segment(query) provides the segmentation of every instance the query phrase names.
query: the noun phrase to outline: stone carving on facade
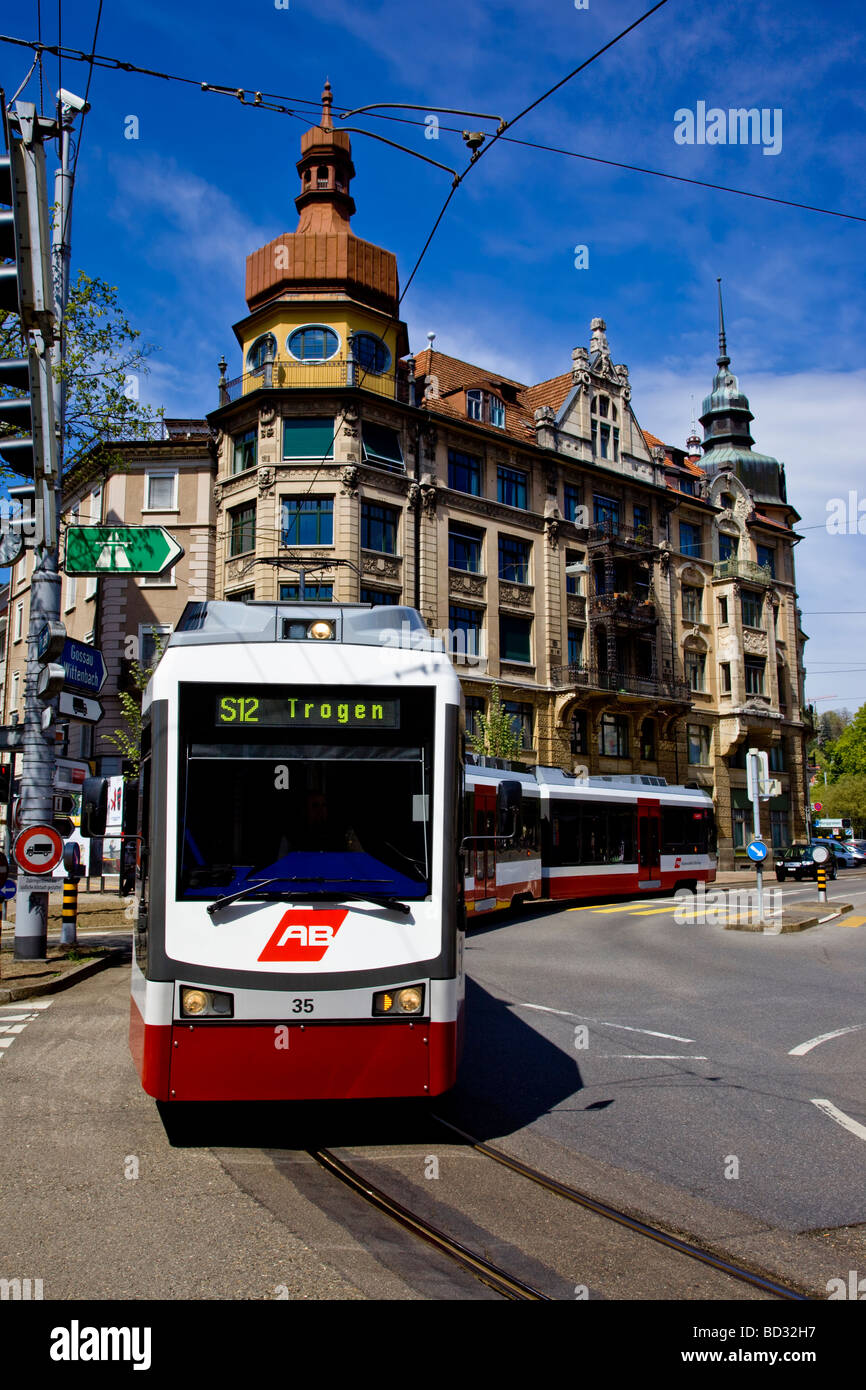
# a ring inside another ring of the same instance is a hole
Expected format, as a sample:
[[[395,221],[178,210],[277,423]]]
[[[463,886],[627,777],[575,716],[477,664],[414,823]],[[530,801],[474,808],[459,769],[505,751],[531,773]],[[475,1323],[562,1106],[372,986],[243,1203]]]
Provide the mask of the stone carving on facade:
[[[419,508],[421,504],[421,489],[418,481],[412,481],[409,485],[407,496],[407,505],[412,512],[416,512]]]
[[[436,479],[431,473],[424,473],[420,482],[420,501],[424,514],[430,519],[435,519],[438,494],[438,484]]]
[[[590,381],[589,367],[590,363],[588,350],[584,347],[578,346],[573,349],[572,356],[572,380],[574,385],[589,385]]]
[[[274,486],[274,469],[269,467],[263,467],[258,470],[258,491],[260,497],[270,496],[273,492]]]
[[[346,438],[353,439],[358,437],[358,428],[359,420],[357,408],[351,405],[346,408],[343,416],[342,433]]]
[[[521,586],[500,581],[499,588],[499,594],[500,604],[507,604],[513,607],[524,608],[532,608],[533,590],[531,586]]]
[[[222,430],[218,428],[213,428],[211,431],[211,435],[215,449],[219,452],[223,440],[225,436]]]
[[[449,575],[449,588],[452,595],[460,597],[465,596],[483,599],[485,595],[486,578],[462,573],[457,573],[452,571]]]
[[[609,346],[606,334],[606,322],[601,318],[593,318],[591,322],[591,335],[589,351],[591,358],[600,357],[601,361],[598,365],[610,367],[610,355]]]
[[[342,469],[341,476],[341,488],[343,495],[354,497],[358,496],[359,486],[359,468],[354,464],[350,464]]]
[[[541,448],[555,449],[556,445],[556,416],[551,406],[541,406],[534,411],[534,426],[536,437],[536,444]]]
[[[214,502],[217,508],[220,508],[222,504],[223,490],[224,485],[220,482],[216,482],[213,486],[213,496]]]
[[[658,558],[660,573],[662,577],[667,577],[670,567],[671,559],[670,546],[670,542],[664,540],[660,542],[660,554]]]
[[[551,548],[556,549],[558,544],[560,525],[562,519],[557,504],[555,495],[548,497],[545,503],[544,516],[544,527],[547,540]]]
[[[760,655],[767,655],[767,635],[763,632],[746,630],[743,634],[743,647],[745,652]]]
[[[273,438],[275,432],[274,427],[274,423],[276,416],[276,409],[272,403],[266,403],[260,408],[259,419],[260,434],[262,438]]]
[[[586,597],[579,595],[567,595],[567,614],[569,618],[576,618],[585,619],[586,609]]]
[[[400,563],[397,558],[365,553],[362,552],[361,561],[362,572],[366,574],[373,574],[394,579],[400,579]]]

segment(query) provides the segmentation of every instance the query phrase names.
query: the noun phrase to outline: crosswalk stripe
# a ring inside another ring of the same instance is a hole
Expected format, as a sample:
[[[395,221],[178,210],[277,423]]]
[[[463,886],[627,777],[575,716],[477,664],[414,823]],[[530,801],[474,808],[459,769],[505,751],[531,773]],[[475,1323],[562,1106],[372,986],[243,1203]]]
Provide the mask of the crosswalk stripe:
[[[642,916],[668,914],[674,913],[677,909],[668,905],[668,907],[651,909],[641,909],[637,911],[633,911],[628,915]]]
[[[841,921],[840,925],[844,927],[856,928],[866,923],[866,917],[850,917]]]
[[[15,1040],[14,1036],[9,1038],[0,1038],[0,1048],[7,1048],[11,1046]]]

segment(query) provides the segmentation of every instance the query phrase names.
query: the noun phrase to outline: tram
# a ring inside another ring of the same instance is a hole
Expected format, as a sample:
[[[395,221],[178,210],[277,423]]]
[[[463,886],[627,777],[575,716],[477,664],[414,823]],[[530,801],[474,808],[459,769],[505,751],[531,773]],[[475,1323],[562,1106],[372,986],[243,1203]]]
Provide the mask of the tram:
[[[716,880],[714,812],[710,795],[698,789],[667,785],[661,777],[636,774],[580,778],[553,767],[477,766],[470,757],[466,770],[465,890],[467,915],[476,916],[537,898],[574,899],[670,890]],[[508,805],[508,824],[497,806]]]
[[[459,850],[461,827],[461,691],[450,660],[429,636],[418,612],[404,607],[327,606],[209,601],[188,604],[144,695],[140,791],[140,863],[131,1002],[130,1046],[145,1092],[164,1102],[433,1096],[453,1086],[460,1049],[464,992]]]

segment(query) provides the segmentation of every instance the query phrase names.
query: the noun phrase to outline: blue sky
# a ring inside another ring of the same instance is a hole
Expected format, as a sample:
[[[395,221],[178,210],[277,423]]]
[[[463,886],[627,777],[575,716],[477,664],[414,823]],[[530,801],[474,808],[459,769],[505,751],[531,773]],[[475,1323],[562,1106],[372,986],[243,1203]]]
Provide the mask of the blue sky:
[[[756,447],[786,462],[789,498],[804,518],[797,573],[807,644],[808,694],[820,711],[866,702],[866,536],[827,534],[827,503],[855,491],[866,512],[861,414],[866,391],[863,273],[866,224],[748,199],[499,141],[460,187],[402,306],[416,351],[434,329],[438,348],[534,382],[570,369],[572,347],[588,343],[591,318],[606,319],[613,360],[630,365],[635,412],[642,426],[675,445],[686,440],[691,403],[708,392],[716,353],[715,278],[723,275],[731,364],[752,404]],[[143,394],[174,415],[199,416],[216,405],[217,359],[225,352],[233,376],[241,369],[231,324],[244,315],[244,259],[249,251],[296,225],[298,140],[327,74],[339,107],[401,101],[514,115],[644,11],[641,0],[591,0],[584,10],[565,0],[525,5],[446,0],[432,7],[407,7],[396,0],[287,0],[169,4],[105,0],[97,52],[212,84],[282,94],[304,121],[249,107],[190,85],[95,69],[75,191],[72,265],[110,280],[144,338],[158,347]],[[513,137],[841,211],[863,214],[866,33],[861,6],[849,0],[819,9],[804,0],[733,0],[722,8],[673,0],[514,127]],[[449,175],[361,136],[353,136],[357,234],[395,251],[404,284],[449,188]],[[766,156],[760,145],[678,144],[674,112],[698,104],[782,110],[782,150]],[[467,162],[461,138],[442,129],[438,141],[424,140],[424,128],[359,117],[351,120],[460,170]],[[64,0],[63,43],[89,50],[98,0]],[[29,67],[27,51],[0,45],[1,81],[11,95]],[[37,35],[36,0],[22,0],[2,30],[26,39]],[[64,61],[61,84],[83,93],[87,67]],[[57,61],[45,58],[45,99],[58,88]],[[492,129],[490,121],[442,116],[442,125]],[[43,39],[56,42],[56,15],[43,5]],[[574,269],[574,246],[589,248],[589,269]],[[129,116],[137,116],[139,139],[125,139]],[[37,76],[23,95],[38,102]]]

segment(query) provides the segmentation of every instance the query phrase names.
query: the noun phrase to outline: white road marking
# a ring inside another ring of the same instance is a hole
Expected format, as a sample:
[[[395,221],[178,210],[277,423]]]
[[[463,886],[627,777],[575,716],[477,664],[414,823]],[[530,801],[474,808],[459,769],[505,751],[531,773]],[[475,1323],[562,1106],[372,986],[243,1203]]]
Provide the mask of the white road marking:
[[[671,1054],[599,1054],[599,1056],[629,1059],[652,1060],[708,1060],[708,1057],[699,1055]]]
[[[10,1047],[15,1040],[15,1038],[0,1038],[0,1048],[5,1048]]]
[[[54,1001],[50,999],[43,1001],[33,1001],[24,1006],[27,1012],[22,1012],[22,1004],[0,1005],[0,1035],[13,1035],[11,1036],[0,1036],[0,1061],[7,1055],[7,1051],[29,1024],[39,1018],[40,1014],[35,1011],[49,1008]]]
[[[0,1025],[0,1033],[7,1034],[5,1033],[17,1034],[21,1033],[27,1025],[27,1022]]]
[[[0,1005],[0,1009],[12,1008],[20,1013],[24,1008],[28,1013],[34,1010],[43,1010],[51,1007],[53,1000],[38,1000],[34,999],[29,1001],[24,1005],[20,1002],[14,1004]]]
[[[853,1025],[817,1036],[789,1050],[788,1056],[802,1056],[821,1043],[863,1028],[866,1024]]]
[[[812,1099],[811,1103],[815,1105],[832,1119],[862,1140],[866,1140],[866,1126],[848,1116],[826,1099]]]
[[[521,1001],[514,1001],[514,1007],[526,1008],[593,1023],[602,1026],[640,1033],[645,1035],[689,1043],[693,1043],[695,1040],[675,1035],[608,1022],[566,1011]]]

